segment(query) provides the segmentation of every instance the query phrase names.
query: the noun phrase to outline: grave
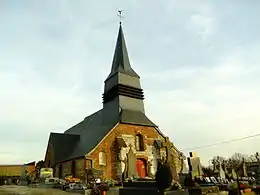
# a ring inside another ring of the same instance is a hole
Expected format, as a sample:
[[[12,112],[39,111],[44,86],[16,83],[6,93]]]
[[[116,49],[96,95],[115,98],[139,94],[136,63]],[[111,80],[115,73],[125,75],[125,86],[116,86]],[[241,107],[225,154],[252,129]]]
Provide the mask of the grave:
[[[226,174],[224,170],[223,169],[222,163],[220,158],[219,155],[217,159],[218,161],[219,170],[218,177],[222,178],[220,179],[225,179],[226,178]]]
[[[244,158],[243,157],[242,166],[242,177],[248,177],[246,166],[246,163]]]
[[[126,169],[126,178],[136,178],[138,175],[136,168],[136,157],[134,151],[133,153],[133,149],[131,145],[130,148],[130,149],[128,153],[127,154],[127,161],[125,171]]]
[[[200,157],[197,157],[195,153],[190,152],[190,157],[188,159],[189,171],[193,179],[196,177],[199,177],[203,175],[202,167],[200,161]]]
[[[179,194],[188,195],[188,191],[176,190],[166,190],[165,192],[161,192],[159,193],[158,189],[158,185],[155,180],[151,179],[135,179],[136,171],[136,166],[134,162],[136,161],[136,157],[131,148],[130,149],[127,155],[127,165],[125,171],[127,177],[132,179],[127,181],[123,182],[123,187],[118,190],[119,191],[112,189],[107,194],[112,195],[112,191],[113,191],[114,195],[118,194],[119,195],[142,195],[147,194],[151,195],[168,194],[168,195],[175,194]],[[163,144],[161,149],[165,149],[166,151],[166,158],[160,163],[169,165],[169,170],[171,171],[167,172],[167,173],[171,174],[172,178],[178,178],[175,167],[174,166],[174,161],[173,156],[171,152],[172,144],[167,137],[165,141]],[[169,180],[169,185],[171,184],[173,180]]]
[[[184,185],[185,179],[189,173],[189,172],[186,165],[186,158],[183,153],[181,153],[180,158],[181,164],[181,168],[179,174],[179,182],[183,187]]]
[[[190,186],[186,186],[188,187],[188,191],[190,195],[199,195],[213,193],[219,193],[219,189],[218,186],[214,185],[212,185],[213,183],[214,182],[209,179],[211,178],[204,178],[204,181],[201,181],[201,186],[197,186],[199,182],[198,181],[197,185],[194,184]],[[197,182],[201,177],[203,174],[202,167],[200,162],[200,158],[195,155],[194,153],[190,152],[190,156],[188,159],[189,170],[190,178],[192,178],[194,181],[196,177]],[[209,185],[204,185],[207,184]]]
[[[260,164],[258,161],[258,166],[256,170],[255,175],[256,183],[259,184],[260,184]]]

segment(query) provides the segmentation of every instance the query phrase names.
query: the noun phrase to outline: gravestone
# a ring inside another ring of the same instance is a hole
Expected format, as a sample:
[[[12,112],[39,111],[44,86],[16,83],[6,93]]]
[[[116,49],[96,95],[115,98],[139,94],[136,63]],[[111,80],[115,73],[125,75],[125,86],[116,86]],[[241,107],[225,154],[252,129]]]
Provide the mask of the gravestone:
[[[153,162],[149,161],[147,163],[148,177],[152,178],[153,177],[152,170],[152,163]]]
[[[218,182],[215,177],[210,177],[210,180],[215,184],[219,183]]]
[[[225,175],[228,174],[227,167],[227,163],[224,159],[222,162],[223,168],[223,172],[224,170]]]
[[[12,185],[12,179],[10,178],[8,178],[7,183],[7,185]]]
[[[237,179],[237,173],[236,173],[234,168],[232,168],[231,172],[231,176],[233,179]]]
[[[248,177],[246,167],[246,163],[244,158],[243,157],[242,166],[242,176],[244,177]]]
[[[218,176],[222,179],[223,179],[227,178],[225,176],[225,171],[223,169],[222,164],[220,158],[218,158],[219,164],[219,172]]]
[[[259,184],[260,182],[260,164],[258,161],[258,166],[255,173],[255,178],[257,183]]]
[[[218,171],[217,168],[217,161],[218,160],[214,159],[212,161],[213,168],[213,172],[216,173]]]
[[[188,172],[188,171],[185,160],[186,160],[186,158],[182,152],[180,155],[181,167],[179,175],[180,174],[187,174]]]
[[[205,177],[205,182],[208,184],[212,183],[212,182],[209,177]]]
[[[138,177],[137,171],[136,168],[136,157],[133,151],[132,146],[130,146],[129,152],[127,154],[126,172],[126,176],[127,178],[131,178],[134,177],[134,178]]]
[[[180,158],[181,164],[181,168],[179,174],[179,181],[182,186],[186,185],[185,184],[185,180],[189,172],[187,168],[185,160],[186,160],[186,158],[183,153],[181,153]]]
[[[190,152],[190,157],[188,159],[189,168],[189,172],[191,173],[192,178],[202,176],[203,174],[202,168],[200,160],[200,157],[197,157],[194,153]]]

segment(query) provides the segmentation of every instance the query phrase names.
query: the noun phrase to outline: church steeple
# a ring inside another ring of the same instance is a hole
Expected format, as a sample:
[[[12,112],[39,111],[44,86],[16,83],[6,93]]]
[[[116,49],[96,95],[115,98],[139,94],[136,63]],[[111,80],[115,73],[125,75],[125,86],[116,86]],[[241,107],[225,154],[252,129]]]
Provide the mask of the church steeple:
[[[106,116],[105,118],[111,118],[109,117],[118,118],[122,110],[129,110],[131,111],[145,113],[143,100],[144,98],[143,91],[141,87],[139,75],[135,72],[131,66],[128,54],[125,40],[121,23],[120,22],[117,40],[114,54],[111,71],[105,81],[105,84],[103,98],[103,111]]]
[[[115,74],[119,72],[122,73],[126,74],[133,77],[140,78],[138,74],[133,70],[130,64],[130,62],[128,54],[125,40],[122,27],[121,22],[120,23],[117,40],[112,65],[111,71],[109,75],[106,80],[107,80]]]

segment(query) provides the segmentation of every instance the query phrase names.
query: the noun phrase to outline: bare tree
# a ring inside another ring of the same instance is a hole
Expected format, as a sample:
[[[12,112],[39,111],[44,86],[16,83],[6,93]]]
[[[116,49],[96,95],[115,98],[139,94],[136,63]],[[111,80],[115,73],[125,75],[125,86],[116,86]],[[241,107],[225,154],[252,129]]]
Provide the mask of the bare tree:
[[[244,161],[242,160],[247,160],[248,158],[248,156],[244,154],[239,153],[235,153],[231,156],[231,160],[235,161],[239,163],[242,163]]]
[[[260,162],[258,161],[260,161],[260,155],[257,151],[255,154],[256,161]]]
[[[260,156],[259,152],[256,152],[256,153],[249,156],[248,157],[246,160],[246,162],[259,162],[260,160]]]
[[[248,157],[246,160],[246,162],[256,162],[257,160],[256,155],[254,154],[249,156]]]
[[[36,177],[39,177],[40,176],[40,172],[41,168],[45,167],[44,166],[44,162],[42,159],[40,162],[39,160],[36,164]]]
[[[223,162],[221,161],[226,160],[226,158],[222,156],[214,156],[213,159],[214,160]]]

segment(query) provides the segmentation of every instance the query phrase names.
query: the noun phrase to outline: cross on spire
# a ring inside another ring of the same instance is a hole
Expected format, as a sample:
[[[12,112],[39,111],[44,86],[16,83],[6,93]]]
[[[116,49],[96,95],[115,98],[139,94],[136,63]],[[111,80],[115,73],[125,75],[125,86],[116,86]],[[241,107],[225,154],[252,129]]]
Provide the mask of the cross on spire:
[[[118,15],[120,19],[120,26],[122,22],[123,17],[124,18],[122,14],[123,10],[118,10]]]

